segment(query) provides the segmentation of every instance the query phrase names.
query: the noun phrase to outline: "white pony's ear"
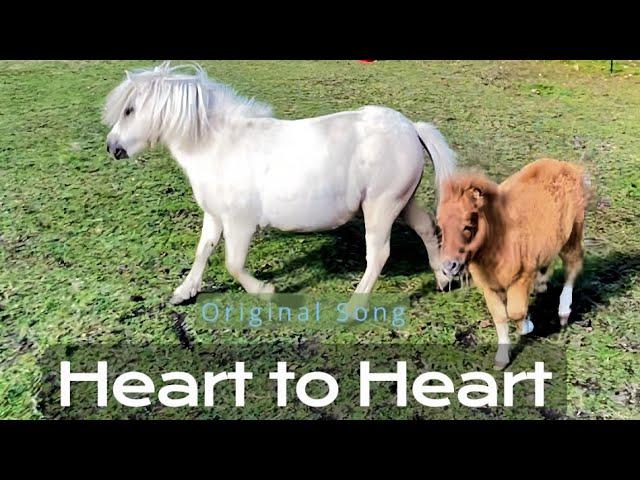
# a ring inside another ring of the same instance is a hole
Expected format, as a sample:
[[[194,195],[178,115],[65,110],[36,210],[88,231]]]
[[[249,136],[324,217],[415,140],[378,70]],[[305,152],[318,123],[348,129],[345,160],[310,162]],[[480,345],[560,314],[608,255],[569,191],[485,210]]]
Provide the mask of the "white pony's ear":
[[[199,63],[195,62],[194,61],[193,66],[197,75],[206,77],[207,75],[205,70]]]
[[[154,68],[154,70],[155,72],[166,71],[170,69],[170,61],[164,61],[159,65]]]
[[[131,72],[129,70],[125,70],[126,79],[129,80],[131,80]]]

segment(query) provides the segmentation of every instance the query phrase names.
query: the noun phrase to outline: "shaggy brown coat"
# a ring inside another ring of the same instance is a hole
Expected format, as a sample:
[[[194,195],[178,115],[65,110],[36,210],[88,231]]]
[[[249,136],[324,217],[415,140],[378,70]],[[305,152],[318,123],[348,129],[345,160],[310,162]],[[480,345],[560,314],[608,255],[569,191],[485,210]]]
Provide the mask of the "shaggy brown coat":
[[[517,321],[519,333],[524,334],[533,329],[527,318],[529,295],[536,286],[538,290],[543,289],[552,272],[548,268],[557,255],[561,256],[565,270],[566,281],[559,311],[561,324],[566,324],[570,309],[572,286],[582,267],[583,255],[582,240],[585,214],[589,193],[588,183],[581,166],[550,159],[541,159],[528,165],[499,185],[479,173],[463,173],[455,175],[444,184],[438,210],[438,222],[442,232],[441,258],[444,273],[450,276],[460,273],[466,265],[476,285],[482,290],[497,329],[500,345],[505,345],[496,355],[496,368],[504,368],[509,361],[508,320]]]

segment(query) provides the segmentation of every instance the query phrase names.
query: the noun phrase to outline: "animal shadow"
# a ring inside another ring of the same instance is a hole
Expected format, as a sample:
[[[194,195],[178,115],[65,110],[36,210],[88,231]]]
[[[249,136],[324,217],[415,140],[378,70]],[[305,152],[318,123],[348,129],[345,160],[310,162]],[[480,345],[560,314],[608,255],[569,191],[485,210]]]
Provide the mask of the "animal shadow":
[[[585,258],[584,269],[577,281],[573,291],[572,311],[568,322],[588,327],[591,322],[583,317],[596,308],[608,305],[610,300],[622,294],[631,287],[634,280],[640,273],[640,251],[628,252],[618,252],[614,251],[604,255],[589,255]],[[546,337],[561,331],[558,319],[557,311],[564,280],[564,275],[561,267],[557,267],[545,293],[538,293],[529,310],[536,329],[531,334],[538,337]]]
[[[331,240],[278,268],[260,274],[260,279],[267,281],[274,281],[278,291],[291,293],[300,290],[314,281],[313,277],[302,275],[299,281],[285,285],[281,288],[277,287],[278,277],[286,273],[298,270],[316,271],[324,279],[353,279],[354,275],[359,279],[364,273],[366,268],[366,248],[364,222],[360,219],[354,219],[341,227],[322,234],[328,236]],[[390,256],[380,274],[386,276],[406,276],[430,271],[426,249],[420,237],[408,226],[400,222],[396,222],[392,227],[390,246]]]

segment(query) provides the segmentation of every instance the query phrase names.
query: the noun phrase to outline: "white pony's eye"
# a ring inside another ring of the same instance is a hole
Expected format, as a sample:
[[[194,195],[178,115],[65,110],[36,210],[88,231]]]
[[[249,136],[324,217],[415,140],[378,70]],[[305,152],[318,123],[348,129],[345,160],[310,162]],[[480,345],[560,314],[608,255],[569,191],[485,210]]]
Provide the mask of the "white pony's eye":
[[[124,112],[124,116],[127,117],[132,114],[134,110],[133,107],[127,107],[125,111]]]

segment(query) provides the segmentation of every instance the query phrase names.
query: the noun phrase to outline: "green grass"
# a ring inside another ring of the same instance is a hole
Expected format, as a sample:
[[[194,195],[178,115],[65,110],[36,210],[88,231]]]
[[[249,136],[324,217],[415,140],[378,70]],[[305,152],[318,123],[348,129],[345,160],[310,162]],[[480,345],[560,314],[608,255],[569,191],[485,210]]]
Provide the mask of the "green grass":
[[[0,418],[43,418],[39,395],[43,380],[42,354],[61,344],[158,346],[181,345],[175,320],[184,319],[184,330],[192,344],[211,344],[212,332],[197,321],[197,305],[171,306],[166,302],[189,268],[198,238],[201,216],[184,175],[164,150],[149,151],[132,160],[116,161],[107,156],[104,145],[107,128],[99,122],[105,96],[122,78],[124,69],[147,65],[151,62],[0,62],[0,380]],[[609,62],[439,62],[393,61],[364,65],[357,62],[234,62],[202,62],[211,75],[246,94],[271,103],[280,118],[305,118],[374,103],[393,107],[413,119],[436,122],[466,166],[480,166],[499,181],[540,155],[585,163],[597,187],[597,200],[588,215],[586,267],[575,292],[573,323],[564,335],[557,334],[553,324],[562,275],[558,270],[548,292],[537,299],[532,308],[537,334],[528,343],[561,345],[567,348],[568,416],[582,418],[639,418],[640,364],[640,213],[640,64],[616,61],[613,75],[609,73]],[[418,238],[404,227],[396,227],[392,240],[392,256],[377,285],[377,291],[410,296],[414,304],[405,327],[397,332],[387,329],[307,331],[301,326],[248,330],[215,330],[216,342],[250,344],[275,339],[297,343],[301,337],[347,343],[429,343],[453,347],[461,337],[472,335],[480,343],[493,344],[496,337],[481,295],[473,288],[438,294]],[[358,222],[328,234],[290,235],[268,230],[255,237],[247,267],[282,291],[319,295],[351,292],[364,270],[364,246]],[[224,268],[221,246],[211,258],[205,277],[207,290],[236,292],[240,289]],[[433,207],[432,173],[429,166],[417,196],[424,205]]]

